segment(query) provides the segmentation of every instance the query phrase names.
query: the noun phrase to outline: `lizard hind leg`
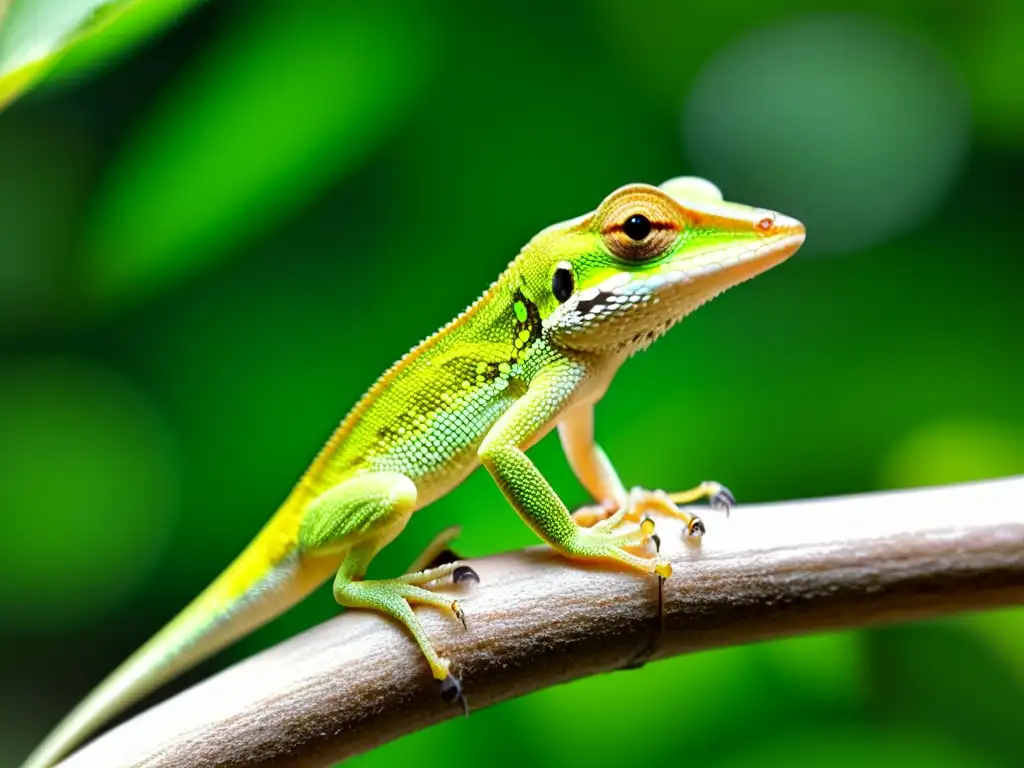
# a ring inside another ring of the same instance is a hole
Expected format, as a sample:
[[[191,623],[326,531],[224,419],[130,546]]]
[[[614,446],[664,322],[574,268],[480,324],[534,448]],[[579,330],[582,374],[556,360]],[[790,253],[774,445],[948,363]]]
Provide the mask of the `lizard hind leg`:
[[[406,577],[382,580],[362,580],[361,576],[376,550],[371,542],[352,549],[337,574],[334,584],[334,594],[337,601],[344,606],[354,608],[371,608],[387,614],[405,626],[419,646],[430,667],[434,678],[443,682],[450,676],[448,661],[440,657],[433,647],[421,623],[411,608],[413,604],[429,605],[450,613],[464,623],[464,614],[456,601],[408,581]]]
[[[400,622],[412,636],[429,665],[433,676],[441,683],[441,694],[447,700],[459,700],[465,706],[459,681],[449,672],[449,663],[436,652],[412,606],[416,604],[433,606],[449,613],[465,623],[464,614],[457,602],[418,585],[440,578],[442,574],[413,573],[394,579],[363,580],[372,558],[397,536],[408,520],[416,506],[416,487],[409,478],[399,473],[387,472],[371,472],[354,476],[318,496],[307,508],[300,527],[299,540],[303,553],[310,557],[344,551],[344,558],[337,572],[333,589],[336,601],[347,608],[370,608],[381,612]]]

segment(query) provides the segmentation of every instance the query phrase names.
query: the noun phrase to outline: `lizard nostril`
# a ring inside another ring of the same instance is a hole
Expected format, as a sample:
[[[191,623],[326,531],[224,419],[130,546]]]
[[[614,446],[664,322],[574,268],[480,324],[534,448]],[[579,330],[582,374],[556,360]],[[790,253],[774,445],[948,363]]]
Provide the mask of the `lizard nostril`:
[[[775,219],[774,215],[767,215],[758,220],[755,226],[758,231],[765,234],[770,233],[774,227]]]

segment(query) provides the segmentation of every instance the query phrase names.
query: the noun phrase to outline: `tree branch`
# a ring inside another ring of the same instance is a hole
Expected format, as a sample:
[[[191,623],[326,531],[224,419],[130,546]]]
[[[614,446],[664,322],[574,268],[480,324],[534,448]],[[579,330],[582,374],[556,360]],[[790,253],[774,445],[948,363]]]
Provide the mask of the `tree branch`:
[[[676,573],[664,584],[664,632],[659,629],[657,580],[568,562],[543,547],[472,561],[483,583],[447,589],[461,598],[470,628],[427,608],[420,613],[430,635],[461,678],[472,710],[562,682],[624,667],[647,655],[655,658],[800,633],[899,621],[1024,602],[1024,477],[969,485],[737,508],[730,519],[714,514],[705,516],[709,532],[701,543],[684,542],[677,523],[658,519],[659,534]],[[127,722],[92,743],[64,764],[69,768],[137,766],[323,766],[459,714],[454,706],[442,702],[418,651],[403,631],[375,614],[353,610],[232,667]]]

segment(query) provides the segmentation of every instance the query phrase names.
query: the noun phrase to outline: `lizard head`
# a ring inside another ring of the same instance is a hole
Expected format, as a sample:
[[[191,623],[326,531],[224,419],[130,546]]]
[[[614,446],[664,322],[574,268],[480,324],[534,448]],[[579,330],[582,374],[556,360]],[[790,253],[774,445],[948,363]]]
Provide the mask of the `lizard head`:
[[[669,180],[659,187],[634,183],[612,192],[593,213],[542,230],[525,248],[521,256],[521,276],[538,304],[546,333],[557,345],[578,350],[634,350],[643,348],[700,305],[730,287],[759,274],[791,256],[804,242],[804,227],[799,221],[772,211],[726,202],[712,183],[692,176]]]

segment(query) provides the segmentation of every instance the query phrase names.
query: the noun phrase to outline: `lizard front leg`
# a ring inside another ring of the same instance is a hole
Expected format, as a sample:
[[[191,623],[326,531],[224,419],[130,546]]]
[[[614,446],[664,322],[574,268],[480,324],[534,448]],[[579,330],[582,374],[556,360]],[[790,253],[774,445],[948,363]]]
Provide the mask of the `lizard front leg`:
[[[728,489],[718,483],[706,482],[688,491],[670,494],[658,490],[652,491],[636,487],[627,492],[608,456],[594,439],[594,406],[586,404],[568,410],[558,422],[558,431],[562,446],[571,467],[579,480],[598,502],[598,506],[585,507],[573,513],[573,518],[579,525],[596,527],[597,530],[610,529],[622,522],[642,522],[643,516],[647,511],[657,512],[681,519],[687,527],[688,535],[701,535],[706,531],[701,518],[676,505],[708,498],[712,507],[728,509],[735,501]]]
[[[529,388],[495,424],[487,434],[479,449],[480,459],[508,500],[528,525],[551,546],[571,558],[608,560],[620,563],[632,569],[667,577],[671,572],[670,564],[657,558],[639,557],[627,549],[641,545],[649,538],[650,530],[639,530],[625,534],[581,528],[573,520],[566,506],[521,448],[558,414],[587,373],[582,366],[569,359],[540,372],[531,383]]]

